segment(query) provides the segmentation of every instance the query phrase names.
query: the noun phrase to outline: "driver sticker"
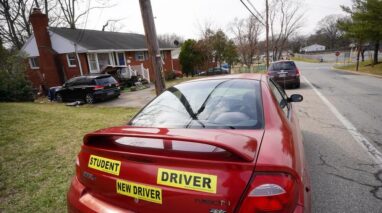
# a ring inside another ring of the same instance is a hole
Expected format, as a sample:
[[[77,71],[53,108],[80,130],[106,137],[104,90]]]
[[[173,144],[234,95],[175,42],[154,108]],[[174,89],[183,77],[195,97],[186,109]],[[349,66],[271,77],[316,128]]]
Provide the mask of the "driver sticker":
[[[162,192],[160,188],[150,186],[123,180],[117,180],[116,183],[116,189],[117,193],[123,195],[128,196],[134,198],[143,200],[159,204],[162,204]]]
[[[183,171],[166,169],[162,168],[159,168],[157,174],[157,184],[165,185],[174,187],[179,188],[198,191],[216,194],[217,182],[217,176],[213,175],[197,173]]]
[[[119,176],[121,164],[121,161],[114,160],[102,157],[97,156],[95,155],[91,155],[89,159],[88,167],[94,169],[104,172]]]

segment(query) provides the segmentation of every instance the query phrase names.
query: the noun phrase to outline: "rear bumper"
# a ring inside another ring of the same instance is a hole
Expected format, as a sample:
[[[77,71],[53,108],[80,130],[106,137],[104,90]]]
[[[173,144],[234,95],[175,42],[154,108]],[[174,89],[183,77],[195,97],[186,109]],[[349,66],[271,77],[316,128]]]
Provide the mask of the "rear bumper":
[[[275,77],[271,78],[277,83],[282,86],[284,85],[284,84],[289,86],[290,85],[297,84],[301,81],[300,80],[299,76],[295,76],[297,77],[289,78],[284,78],[286,79],[282,78]]]
[[[93,196],[87,192],[85,186],[80,183],[75,176],[72,180],[70,188],[67,195],[67,209],[69,213],[76,213],[85,212],[89,213],[104,212],[123,213],[121,212],[128,213],[132,213],[132,212],[109,204]]]
[[[93,96],[94,96],[95,99],[100,100],[104,100],[112,98],[117,97],[120,95],[120,90],[118,89],[113,89],[111,90],[102,90],[94,92]]]

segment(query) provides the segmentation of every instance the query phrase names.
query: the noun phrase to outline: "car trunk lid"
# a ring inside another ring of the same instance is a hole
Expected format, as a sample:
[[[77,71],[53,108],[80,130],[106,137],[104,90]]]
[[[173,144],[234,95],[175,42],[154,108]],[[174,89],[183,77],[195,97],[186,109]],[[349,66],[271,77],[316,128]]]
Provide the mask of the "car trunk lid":
[[[118,127],[95,132],[85,136],[83,147],[79,155],[79,166],[77,166],[77,177],[86,188],[87,192],[98,198],[121,208],[139,212],[168,212],[176,209],[186,212],[208,212],[212,209],[218,209],[232,212],[246,186],[255,167],[254,163],[264,130],[207,130]],[[194,206],[187,210],[186,206]]]

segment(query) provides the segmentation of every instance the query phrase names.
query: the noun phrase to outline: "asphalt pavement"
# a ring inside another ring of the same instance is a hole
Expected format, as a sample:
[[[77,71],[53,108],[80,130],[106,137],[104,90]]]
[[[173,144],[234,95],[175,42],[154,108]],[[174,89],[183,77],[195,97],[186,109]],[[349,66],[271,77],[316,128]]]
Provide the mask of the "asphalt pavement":
[[[290,89],[286,91],[290,95],[296,93],[302,94],[304,98],[303,102],[295,104],[295,109],[299,115],[304,141],[306,158],[310,173],[312,188],[312,212],[370,212],[382,213],[382,155],[382,98],[382,79],[369,76],[358,75],[347,72],[331,70],[332,64],[306,63],[300,62],[298,66],[302,72],[301,89]]]

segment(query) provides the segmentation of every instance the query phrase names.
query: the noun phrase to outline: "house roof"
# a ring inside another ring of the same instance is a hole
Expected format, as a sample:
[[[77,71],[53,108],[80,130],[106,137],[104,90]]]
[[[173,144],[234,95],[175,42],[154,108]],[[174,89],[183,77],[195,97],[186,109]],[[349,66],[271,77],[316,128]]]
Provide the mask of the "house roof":
[[[316,43],[305,47],[302,48],[316,47],[319,46],[321,47],[325,47],[326,46],[322,45]]]
[[[146,39],[144,35],[140,34],[102,31],[83,29],[58,28],[54,27],[50,27],[49,30],[89,50],[136,50],[147,49]],[[159,41],[159,47],[162,49],[173,49],[173,48],[164,44]]]

